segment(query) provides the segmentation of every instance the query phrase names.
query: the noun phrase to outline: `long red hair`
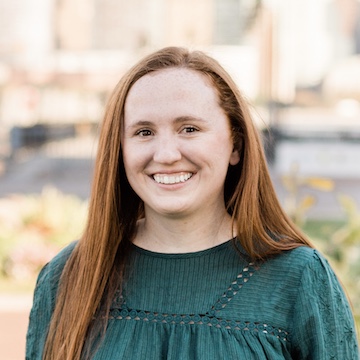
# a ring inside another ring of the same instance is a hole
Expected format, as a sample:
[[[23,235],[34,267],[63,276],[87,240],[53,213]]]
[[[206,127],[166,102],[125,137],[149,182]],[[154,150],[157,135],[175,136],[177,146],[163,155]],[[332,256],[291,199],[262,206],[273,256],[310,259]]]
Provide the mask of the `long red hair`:
[[[130,249],[129,245],[135,236],[137,220],[143,217],[143,203],[129,185],[124,170],[121,146],[121,137],[126,97],[132,85],[141,77],[151,72],[171,67],[180,67],[195,70],[207,76],[217,90],[221,106],[227,114],[232,129],[234,144],[241,154],[241,159],[238,165],[230,167],[225,182],[225,204],[232,217],[238,240],[253,260],[262,259],[302,245],[312,246],[303,234],[291,221],[282,209],[273,188],[259,136],[250,114],[249,107],[232,79],[216,60],[199,51],[190,52],[183,48],[169,47],[150,54],[128,71],[118,83],[108,102],[102,125],[89,208],[88,220],[84,233],[67,262],[62,275],[56,303],[45,346],[43,358],[47,360],[78,360],[88,351],[94,351],[93,341],[106,326],[106,315],[115,292],[120,287],[125,265]],[[105,318],[105,322],[93,322],[94,319]]]

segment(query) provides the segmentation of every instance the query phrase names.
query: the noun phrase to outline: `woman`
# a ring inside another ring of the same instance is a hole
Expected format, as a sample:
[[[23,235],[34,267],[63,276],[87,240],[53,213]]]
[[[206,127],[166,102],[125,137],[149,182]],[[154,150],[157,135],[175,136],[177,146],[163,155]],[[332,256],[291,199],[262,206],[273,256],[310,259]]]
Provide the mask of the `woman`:
[[[216,61],[202,53],[171,47],[153,53],[134,66],[118,83],[107,106],[101,133],[87,226],[81,240],[67,247],[41,271],[36,288],[27,339],[27,359],[33,359],[334,359],[358,359],[358,353],[353,319],[345,296],[329,265],[282,211],[272,186],[260,141],[246,104],[232,79]]]

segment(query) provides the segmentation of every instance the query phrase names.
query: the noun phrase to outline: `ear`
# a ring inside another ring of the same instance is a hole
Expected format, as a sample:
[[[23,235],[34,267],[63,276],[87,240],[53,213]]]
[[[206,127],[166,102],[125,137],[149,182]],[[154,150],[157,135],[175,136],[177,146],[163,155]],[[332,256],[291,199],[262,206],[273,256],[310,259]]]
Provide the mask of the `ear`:
[[[233,150],[230,157],[229,164],[232,165],[237,165],[239,163],[240,159],[240,155],[238,150],[234,149]]]

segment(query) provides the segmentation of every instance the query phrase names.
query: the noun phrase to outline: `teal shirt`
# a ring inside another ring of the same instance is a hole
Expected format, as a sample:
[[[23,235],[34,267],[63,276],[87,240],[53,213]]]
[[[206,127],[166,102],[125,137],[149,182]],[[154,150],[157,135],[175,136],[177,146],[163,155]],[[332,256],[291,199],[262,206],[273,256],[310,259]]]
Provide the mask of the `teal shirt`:
[[[286,252],[262,263],[255,264],[248,261],[246,255],[235,250],[231,240],[221,245],[202,251],[184,254],[164,254],[147,251],[134,246],[129,262],[130,266],[123,292],[114,299],[105,336],[93,359],[97,360],[140,359],[196,360],[231,359],[252,360],[279,359],[354,360],[359,358],[354,322],[347,300],[339,283],[328,263],[316,250],[305,247]],[[44,267],[38,278],[27,336],[27,359],[36,360],[41,359],[48,326],[54,306],[59,277],[64,265],[74,246],[70,245]]]

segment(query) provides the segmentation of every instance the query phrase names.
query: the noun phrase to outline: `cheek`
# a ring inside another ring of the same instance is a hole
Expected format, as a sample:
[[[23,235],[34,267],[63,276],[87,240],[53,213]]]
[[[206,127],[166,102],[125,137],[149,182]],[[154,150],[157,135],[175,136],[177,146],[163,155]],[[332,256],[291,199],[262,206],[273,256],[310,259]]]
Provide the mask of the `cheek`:
[[[144,148],[140,150],[138,144],[133,146],[128,146],[124,147],[123,152],[123,159],[125,171],[128,177],[134,176],[138,173],[146,170],[148,164],[151,160],[151,152]]]
[[[135,155],[134,157],[134,153],[127,148],[126,148],[122,150],[123,158],[123,162],[126,175],[128,179],[131,178],[131,173],[132,175],[137,167],[137,159]]]
[[[225,158],[228,162],[234,150],[234,144],[231,136],[221,136],[223,137],[218,137],[216,143],[214,143],[213,147],[214,151],[214,155],[218,153],[218,157],[223,159],[225,162]]]
[[[122,155],[124,167],[125,171],[128,172],[129,163],[131,163],[131,159],[130,161],[129,156],[126,150],[124,148],[122,151]]]

